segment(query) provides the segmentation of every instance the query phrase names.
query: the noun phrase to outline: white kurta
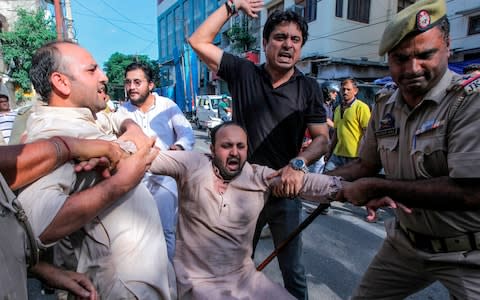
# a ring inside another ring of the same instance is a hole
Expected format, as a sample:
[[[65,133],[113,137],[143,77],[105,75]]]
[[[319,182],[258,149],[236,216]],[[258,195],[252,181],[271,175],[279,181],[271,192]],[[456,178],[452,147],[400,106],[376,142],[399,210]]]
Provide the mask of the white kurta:
[[[170,299],[167,278],[167,258],[165,242],[162,229],[154,200],[144,185],[139,184],[80,230],[74,233],[70,237],[78,263],[77,272],[86,272],[98,289],[102,299],[131,299],[132,293],[139,299]],[[71,194],[88,187],[98,180],[92,173],[74,173],[73,163],[67,163],[50,174],[41,178],[20,193],[19,198],[32,224],[35,236],[38,237],[50,223]],[[28,141],[60,135],[91,139],[97,138],[109,140],[115,140],[115,136],[101,130],[89,110],[84,108],[70,108],[42,106],[36,108],[27,122]]]
[[[219,299],[270,299],[274,300],[295,299],[283,287],[270,281],[263,273],[257,272],[251,258],[253,237],[257,219],[269,194],[267,177],[273,170],[269,168],[246,163],[241,174],[229,183],[224,193],[217,192],[214,187],[216,177],[213,171],[211,160],[207,155],[194,152],[174,151],[165,151],[160,153],[151,166],[151,173],[168,175],[175,178],[179,187],[179,218],[177,230],[176,252],[174,263],[177,279],[178,294],[180,299]],[[302,197],[314,200],[319,200],[339,189],[338,181],[332,177],[318,174],[308,174],[305,179]]]
[[[176,103],[169,99],[153,92],[154,100],[153,104],[145,113],[129,101],[124,106],[120,107],[114,115],[118,118],[122,119],[129,118],[135,121],[142,129],[147,136],[156,136],[156,146],[163,150],[168,150],[172,144],[181,145],[184,149],[188,151],[193,149],[194,141],[194,135],[192,127],[179,108]],[[153,196],[157,204],[167,244],[169,258],[173,259],[175,244],[175,231],[177,219],[177,201],[178,195],[176,181],[167,176],[153,175],[147,172],[143,181]]]

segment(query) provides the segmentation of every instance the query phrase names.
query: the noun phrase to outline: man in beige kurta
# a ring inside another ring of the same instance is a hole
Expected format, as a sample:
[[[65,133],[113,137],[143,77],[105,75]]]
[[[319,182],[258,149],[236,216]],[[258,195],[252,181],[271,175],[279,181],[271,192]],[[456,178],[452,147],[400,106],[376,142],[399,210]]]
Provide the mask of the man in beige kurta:
[[[176,179],[179,193],[179,215],[175,257],[174,263],[177,279],[178,294],[180,299],[295,299],[283,287],[271,281],[261,272],[257,272],[252,259],[252,240],[258,216],[268,198],[270,182],[267,178],[275,170],[245,162],[242,169],[242,155],[235,161],[237,150],[232,150],[226,159],[238,164],[235,177],[228,179],[222,176],[220,163],[215,160],[219,155],[218,145],[240,144],[246,146],[246,135],[239,126],[229,123],[224,123],[224,127],[212,132],[212,136],[217,134],[217,140],[212,147],[212,156],[195,152],[161,151],[150,168],[151,173],[167,175]],[[313,200],[324,199],[337,191],[341,185],[338,178],[317,174],[307,174],[304,178],[304,185],[300,196]]]

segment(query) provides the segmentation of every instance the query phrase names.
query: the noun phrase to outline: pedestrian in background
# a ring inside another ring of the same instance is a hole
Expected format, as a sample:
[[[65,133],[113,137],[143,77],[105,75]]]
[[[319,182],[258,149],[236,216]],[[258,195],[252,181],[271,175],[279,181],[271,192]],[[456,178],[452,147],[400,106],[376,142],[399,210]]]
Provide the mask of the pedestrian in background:
[[[464,78],[448,70],[448,60],[450,53],[450,29],[445,0],[422,0],[414,3],[395,15],[384,31],[379,48],[379,56],[387,54],[390,73],[398,88],[389,99],[377,103],[367,130],[358,161],[330,172],[354,183],[346,188],[340,200],[347,200],[357,205],[366,205],[371,217],[375,217],[375,209],[387,205],[396,207],[396,218],[386,221],[387,237],[363,277],[354,294],[353,299],[403,299],[439,280],[448,290],[452,299],[480,299],[480,198],[480,136],[477,131],[480,126],[480,79],[472,77]],[[386,179],[375,177],[383,166]]]
[[[342,103],[336,107],[334,115],[334,132],[329,151],[327,155],[327,162],[323,172],[329,172],[340,166],[344,165],[354,160],[358,157],[358,153],[362,139],[370,118],[370,110],[367,104],[357,98],[358,89],[356,79],[349,78],[342,81],[341,87],[342,97]]]
[[[322,94],[315,79],[307,77],[294,66],[301,57],[301,50],[308,37],[308,25],[304,18],[292,11],[275,11],[270,14],[265,24],[263,32],[263,45],[266,60],[265,64],[258,66],[247,60],[225,52],[213,43],[214,39],[226,22],[240,10],[250,17],[256,17],[263,6],[263,0],[229,0],[210,15],[189,39],[190,45],[206,65],[227,82],[233,101],[233,120],[246,128],[249,148],[248,153],[248,161],[282,171],[281,179],[284,187],[282,197],[271,197],[263,209],[259,217],[253,243],[255,250],[262,228],[268,223],[276,247],[301,223],[301,200],[296,198],[301,186],[301,179],[308,170],[308,165],[316,160],[327,151],[328,135]],[[286,289],[298,299],[308,299],[308,293],[304,267],[302,260],[302,242],[300,234],[277,256]],[[300,150],[307,126],[313,139],[312,143],[300,154]]]
[[[9,141],[14,121],[15,121],[16,113],[10,109],[9,97],[6,92],[0,91],[0,145],[4,145],[9,144]]]

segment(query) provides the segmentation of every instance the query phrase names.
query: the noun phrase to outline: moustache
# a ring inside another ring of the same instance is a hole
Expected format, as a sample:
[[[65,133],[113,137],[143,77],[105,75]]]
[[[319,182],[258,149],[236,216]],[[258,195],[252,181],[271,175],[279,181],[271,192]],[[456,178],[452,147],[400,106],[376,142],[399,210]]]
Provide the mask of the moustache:
[[[405,73],[400,76],[400,79],[407,79],[405,80],[415,79],[419,77],[425,76],[425,73],[423,72],[419,73]]]
[[[231,157],[227,158],[227,163],[239,163],[240,161],[240,157],[238,156],[233,156],[235,157]]]

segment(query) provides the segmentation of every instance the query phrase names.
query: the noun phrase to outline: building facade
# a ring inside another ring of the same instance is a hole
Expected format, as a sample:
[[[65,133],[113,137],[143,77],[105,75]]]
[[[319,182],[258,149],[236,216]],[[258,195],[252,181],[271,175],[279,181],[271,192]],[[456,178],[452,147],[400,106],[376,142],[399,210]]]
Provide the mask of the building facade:
[[[305,17],[309,25],[309,39],[303,48],[301,61],[296,66],[305,73],[317,78],[319,82],[326,80],[337,80],[352,76],[366,82],[370,82],[388,75],[387,56],[378,56],[378,46],[386,25],[396,13],[416,1],[414,0],[266,0],[259,19],[253,20],[240,16],[230,19],[214,42],[227,51],[231,52],[236,50],[228,33],[231,28],[238,25],[243,26],[254,39],[254,43],[238,53],[263,63],[264,59],[261,38],[264,23],[271,12],[278,9],[293,9]],[[194,66],[198,72],[198,77],[193,79],[198,84],[196,92],[202,94],[214,93],[218,94],[227,92],[224,84],[190,53],[191,49],[186,44],[186,39],[203,21],[206,17],[226,1],[208,0],[158,0],[159,61],[162,65],[166,86],[175,84],[178,72],[183,72],[183,90],[187,91],[189,86],[194,86],[185,75]],[[447,0],[448,16],[451,22],[452,54],[452,64],[471,62],[479,58],[480,46],[480,5],[478,1],[464,0]],[[181,68],[175,67],[180,64]]]
[[[451,47],[452,55],[450,60],[451,62],[451,68],[458,72],[462,72],[463,67],[469,64],[474,63],[480,64],[480,1],[462,0],[447,0],[448,15],[451,25]]]

